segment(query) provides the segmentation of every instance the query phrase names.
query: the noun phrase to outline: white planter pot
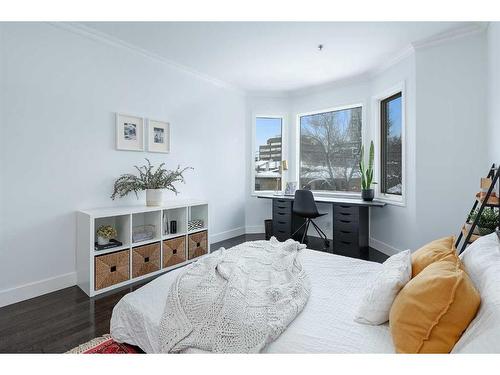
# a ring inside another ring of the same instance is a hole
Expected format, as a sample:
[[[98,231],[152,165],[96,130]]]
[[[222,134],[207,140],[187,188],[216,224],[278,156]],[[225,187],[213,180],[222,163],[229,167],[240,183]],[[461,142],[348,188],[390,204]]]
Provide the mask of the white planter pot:
[[[109,239],[101,236],[99,236],[98,235],[97,240],[98,245],[107,245],[109,243]]]
[[[158,206],[162,205],[163,197],[163,190],[161,189],[147,189],[146,192],[146,202],[147,206]]]

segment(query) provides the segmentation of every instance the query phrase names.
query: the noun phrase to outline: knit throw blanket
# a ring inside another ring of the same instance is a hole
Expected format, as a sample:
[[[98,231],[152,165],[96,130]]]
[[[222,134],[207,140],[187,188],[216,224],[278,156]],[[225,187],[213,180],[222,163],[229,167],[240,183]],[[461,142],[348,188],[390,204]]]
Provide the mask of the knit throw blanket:
[[[299,251],[306,247],[291,239],[281,243],[273,237],[270,241],[261,241],[247,242],[227,250],[222,248],[190,265],[176,280],[170,290],[160,325],[159,340],[161,351],[165,353],[182,352],[190,349],[221,353],[258,353],[269,343],[276,339],[303,309],[310,295],[310,283],[298,259]]]

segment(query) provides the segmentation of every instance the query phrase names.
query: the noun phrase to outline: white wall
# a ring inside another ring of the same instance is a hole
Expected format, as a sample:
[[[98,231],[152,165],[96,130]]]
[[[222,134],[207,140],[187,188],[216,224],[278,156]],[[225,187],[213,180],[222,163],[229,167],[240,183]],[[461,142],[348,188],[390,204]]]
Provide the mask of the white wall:
[[[488,133],[489,146],[488,144],[489,155],[488,155],[490,163],[500,163],[500,22],[490,22],[487,32],[488,64]]]
[[[486,128],[486,39],[484,33],[478,33],[427,48],[416,50],[416,167],[417,217],[415,245],[420,245],[434,238],[452,234],[457,235],[473,202],[474,196],[479,188],[479,178],[488,172]]]
[[[74,284],[75,258],[75,211],[82,208],[143,203],[144,195],[137,201],[134,196],[114,202],[109,199],[113,182],[120,174],[132,171],[133,164],[140,164],[146,156],[155,164],[164,161],[172,168],[178,165],[195,167],[194,172],[186,172],[186,185],[178,186],[183,196],[206,198],[210,203],[212,240],[244,233],[245,219],[245,190],[248,184],[240,170],[246,164],[245,143],[245,98],[241,93],[221,87],[126,48],[111,45],[49,24],[34,23],[16,24],[2,24],[3,40],[1,47],[1,97],[2,103],[0,141],[1,195],[0,280],[0,305],[62,287]],[[171,155],[115,150],[114,112],[122,112],[170,121],[172,134]]]

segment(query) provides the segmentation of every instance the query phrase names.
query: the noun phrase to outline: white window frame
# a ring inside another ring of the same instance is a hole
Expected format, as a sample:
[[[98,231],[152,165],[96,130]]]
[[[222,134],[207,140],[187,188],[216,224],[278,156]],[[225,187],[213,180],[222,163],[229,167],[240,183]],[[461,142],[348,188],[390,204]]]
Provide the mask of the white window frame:
[[[406,97],[405,82],[403,81],[380,93],[372,98],[372,122],[374,125],[372,131],[375,149],[375,160],[374,164],[375,168],[374,174],[374,178],[377,182],[381,181],[381,111],[380,107],[383,100],[396,94],[401,92],[401,108],[402,121],[401,125],[402,147],[402,195],[398,195],[383,193],[380,190],[380,184],[375,184],[375,195],[377,199],[393,205],[405,207],[406,205],[406,183],[407,181],[406,168]]]
[[[361,101],[357,103],[327,108],[308,112],[298,113],[296,117],[296,141],[295,148],[296,152],[295,159],[295,170],[298,186],[300,183],[300,133],[301,135],[300,126],[300,118],[304,116],[320,114],[330,112],[339,111],[361,107],[362,112],[361,127],[361,144],[363,145],[365,141],[365,133],[366,131],[365,126],[366,122],[365,103]],[[313,190],[313,194],[316,196],[343,197],[347,197],[352,198],[361,196],[361,192],[326,191],[318,190]]]
[[[252,115],[252,129],[251,152],[250,160],[251,162],[251,177],[250,182],[251,186],[250,190],[252,196],[258,196],[259,194],[274,193],[276,190],[263,190],[255,191],[255,164],[254,155],[256,144],[256,124],[257,118],[262,118],[281,119],[282,145],[281,144],[282,149],[281,152],[282,160],[287,160],[287,153],[288,151],[286,133],[286,115],[281,113],[275,114],[264,114],[256,113]],[[285,190],[284,189],[284,174],[282,171],[281,178],[281,191]]]

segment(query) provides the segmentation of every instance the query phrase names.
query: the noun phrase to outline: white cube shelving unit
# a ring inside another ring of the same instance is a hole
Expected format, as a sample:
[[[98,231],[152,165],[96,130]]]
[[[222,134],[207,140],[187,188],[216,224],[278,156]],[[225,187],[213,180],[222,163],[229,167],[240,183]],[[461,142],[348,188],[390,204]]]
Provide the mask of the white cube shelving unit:
[[[76,251],[77,267],[77,285],[90,297],[109,291],[146,278],[160,274],[185,265],[194,261],[199,258],[191,258],[190,254],[198,254],[209,251],[210,245],[208,236],[209,228],[209,220],[208,201],[198,200],[176,200],[157,207],[137,206],[105,208],[77,211],[77,247]],[[95,247],[97,229],[103,225],[112,225],[117,231],[117,240],[122,242],[122,246],[99,251]],[[180,249],[183,260],[173,265],[164,266],[164,253],[168,248],[169,242],[184,239],[184,249]],[[153,238],[134,242],[133,237],[134,227],[152,225],[155,229]],[[188,221],[194,219],[203,220],[203,228],[188,231]],[[144,273],[137,277],[133,277],[133,267],[142,267]],[[177,233],[170,233],[170,223],[174,219],[177,223]],[[141,261],[155,263],[144,267]],[[203,249],[190,248],[189,246],[204,246]],[[204,239],[203,245],[200,245],[200,236]]]

